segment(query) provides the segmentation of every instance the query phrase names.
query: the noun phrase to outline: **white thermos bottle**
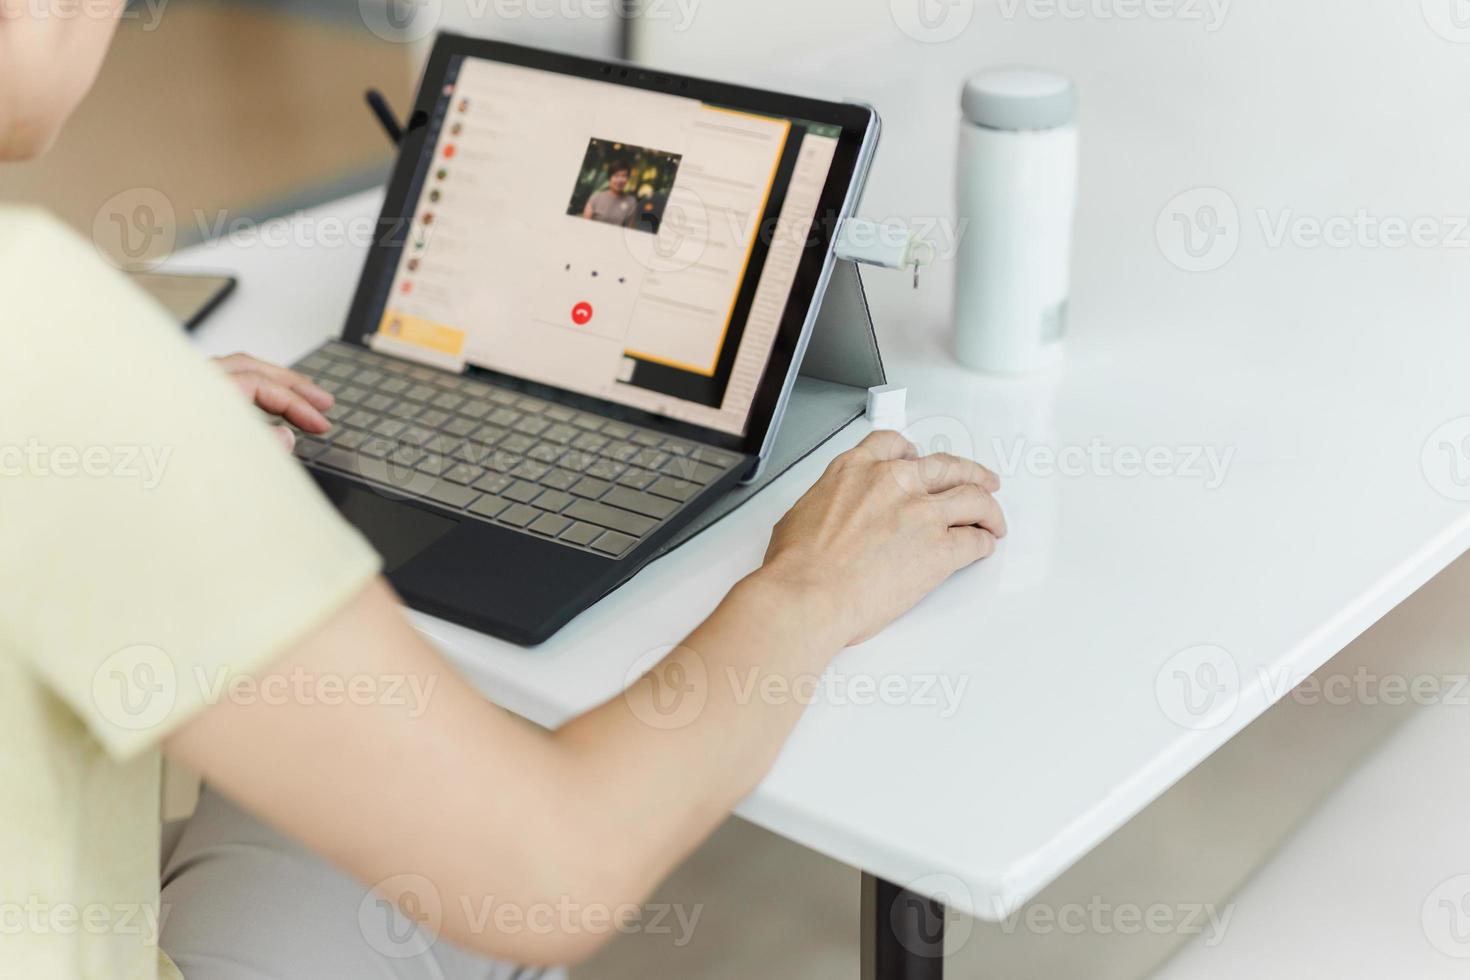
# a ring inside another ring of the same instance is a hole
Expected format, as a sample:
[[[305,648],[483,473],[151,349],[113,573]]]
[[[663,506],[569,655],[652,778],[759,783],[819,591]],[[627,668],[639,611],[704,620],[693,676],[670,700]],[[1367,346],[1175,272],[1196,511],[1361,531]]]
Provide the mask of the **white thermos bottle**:
[[[1039,69],[1014,67],[985,70],[968,79],[963,90],[958,162],[958,219],[962,224],[956,263],[955,327],[957,356],[966,366],[989,372],[1020,375],[1045,369],[1059,359],[1070,294],[1070,258],[1077,187],[1076,87],[1066,77]]]

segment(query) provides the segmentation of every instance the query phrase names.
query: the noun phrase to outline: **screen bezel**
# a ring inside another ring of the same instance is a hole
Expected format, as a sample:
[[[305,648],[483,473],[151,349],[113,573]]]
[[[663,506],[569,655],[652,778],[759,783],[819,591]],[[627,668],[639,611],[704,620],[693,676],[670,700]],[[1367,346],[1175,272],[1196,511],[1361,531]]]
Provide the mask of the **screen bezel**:
[[[453,57],[479,58],[711,102],[751,112],[829,124],[841,128],[838,147],[780,327],[750,411],[743,436],[658,415],[607,400],[469,365],[465,375],[489,380],[644,427],[757,456],[761,453],[776,417],[805,332],[830,271],[829,258],[837,225],[857,200],[852,186],[864,179],[870,138],[876,133],[877,117],[870,107],[847,103],[835,103],[669,73],[626,63],[585,58],[491,40],[440,33],[427,62],[412,113],[406,125],[373,239],[341,339],[362,347],[379,324],[385,299],[382,284],[394,277],[417,203],[411,199],[420,170],[433,164],[424,157],[432,148],[431,116]]]

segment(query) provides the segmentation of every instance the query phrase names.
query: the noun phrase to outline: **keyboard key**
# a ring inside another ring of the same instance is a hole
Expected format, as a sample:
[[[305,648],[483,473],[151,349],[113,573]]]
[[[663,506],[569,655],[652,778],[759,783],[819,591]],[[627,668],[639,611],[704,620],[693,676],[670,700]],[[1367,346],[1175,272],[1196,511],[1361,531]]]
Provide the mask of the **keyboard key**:
[[[510,471],[510,475],[528,481],[537,482],[552,469],[545,464],[527,459]]]
[[[416,417],[419,422],[426,426],[433,428],[437,428],[443,425],[449,420],[450,416],[446,413],[438,409],[432,408],[424,408]]]
[[[456,509],[461,509],[467,506],[479,497],[479,493],[471,488],[440,480],[435,482],[425,495],[430,499]]]
[[[651,472],[634,468],[630,468],[617,478],[617,483],[640,490],[648,488],[656,479],[657,475]]]
[[[693,455],[696,460],[723,470],[732,467],[739,461],[739,457],[730,453],[699,446],[697,450]]]
[[[390,439],[395,438],[408,427],[404,423],[395,419],[384,419],[372,427],[371,431],[375,435]]]
[[[536,440],[520,433],[511,433],[502,439],[499,444],[500,448],[512,453],[523,455],[536,444]]]
[[[362,456],[374,459],[385,459],[397,447],[397,443],[393,440],[371,435],[366,437],[357,452]]]
[[[723,473],[722,469],[678,457],[674,457],[664,468],[664,472],[671,476],[703,485],[709,483]]]
[[[378,386],[380,391],[392,395],[402,395],[410,386],[409,382],[401,378],[390,378]]]
[[[564,406],[558,405],[552,405],[547,408],[543,414],[556,421],[565,423],[570,421],[576,416],[576,412]]]
[[[409,424],[395,437],[402,443],[418,447],[422,447],[430,444],[432,440],[439,438],[439,434],[435,431],[417,424]]]
[[[477,422],[460,416],[456,416],[443,423],[443,431],[451,435],[463,437],[468,436],[481,427]]]
[[[556,462],[559,467],[575,472],[583,472],[596,462],[599,458],[579,450],[571,450],[560,457]]]
[[[500,473],[507,473],[521,464],[523,458],[518,454],[501,449],[494,449],[483,461],[483,465]]]
[[[646,517],[589,500],[575,500],[563,513],[569,517],[635,536],[641,536],[653,528],[656,522]]]
[[[315,463],[345,472],[354,473],[359,472],[359,455],[355,452],[329,446],[317,454],[313,459]]]
[[[376,393],[365,399],[362,403],[363,407],[369,410],[380,412],[386,412],[395,407],[396,401],[392,396],[381,393]]]
[[[674,458],[667,454],[655,450],[645,449],[634,456],[630,462],[636,466],[651,470],[660,470]]]
[[[437,390],[427,384],[420,383],[410,386],[402,396],[412,401],[428,403],[437,395]]]
[[[569,489],[572,494],[590,499],[597,499],[610,488],[611,484],[606,481],[588,477],[581,480]]]
[[[434,398],[432,404],[436,407],[448,411],[453,411],[461,405],[464,400],[461,396],[449,393],[444,393]]]
[[[482,419],[495,408],[492,403],[486,400],[472,398],[460,405],[456,411],[461,415],[474,420]]]
[[[603,480],[613,481],[627,468],[621,464],[607,459],[598,459],[585,470],[586,475]]]
[[[601,428],[603,433],[613,439],[627,439],[635,431],[632,427],[620,422],[613,421],[609,421]]]
[[[522,481],[516,481],[501,494],[511,500],[521,503],[528,503],[541,494],[542,488],[533,484]]]
[[[516,503],[508,508],[499,515],[497,519],[515,526],[524,528],[541,516],[541,512],[522,503]]]
[[[634,444],[623,441],[616,441],[601,449],[601,455],[621,463],[628,463],[643,450]]]
[[[554,537],[573,523],[570,519],[551,513],[544,513],[529,525],[529,530],[549,536]]]
[[[369,411],[357,410],[348,415],[343,421],[344,425],[359,429],[371,429],[379,420],[380,416]]]
[[[295,455],[303,459],[309,459],[316,455],[326,448],[326,443],[314,438],[297,435],[294,450]]]
[[[466,463],[460,462],[444,471],[444,478],[458,484],[465,485],[474,484],[485,472],[481,467]]]
[[[553,463],[563,455],[564,449],[552,443],[542,442],[532,447],[526,454],[528,458],[547,464]]]
[[[545,401],[531,396],[522,396],[516,400],[516,406],[524,411],[536,414],[540,413],[550,404]]]
[[[552,512],[559,512],[575,500],[574,496],[559,490],[549,489],[534,499],[534,505],[539,509]]]
[[[353,404],[359,404],[369,397],[370,392],[356,385],[350,385],[341,389],[335,397],[341,402],[347,402]]]
[[[571,441],[574,447],[596,453],[609,443],[608,439],[593,433],[584,433]]]
[[[616,557],[627,551],[635,542],[635,538],[615,532],[610,531],[599,538],[592,546],[594,550]]]
[[[460,449],[468,440],[437,432],[432,434],[420,444],[420,448],[427,452],[440,455],[450,456]]]
[[[389,462],[403,469],[411,469],[427,455],[420,449],[415,446],[400,443],[393,448],[386,458]]]
[[[337,362],[327,366],[322,373],[328,377],[344,380],[350,379],[355,373],[355,369],[350,363],[342,362]]]
[[[635,433],[632,437],[632,441],[646,447],[659,447],[663,441],[661,436],[651,432],[641,431]]]
[[[560,536],[561,540],[583,546],[589,545],[600,535],[604,533],[603,528],[582,522],[573,522]]]
[[[579,434],[577,429],[564,423],[558,423],[547,429],[542,435],[543,440],[560,445],[564,445],[572,441]]]
[[[513,406],[516,402],[518,396],[513,392],[502,389],[494,389],[489,392],[487,397],[496,404],[503,406]]]
[[[489,466],[491,457],[494,450],[490,447],[472,440],[467,440],[455,448],[451,454],[456,460],[478,466]]]
[[[638,491],[622,486],[612,488],[602,499],[603,502],[656,519],[663,519],[678,509],[679,504],[665,498]]]
[[[473,513],[489,518],[494,518],[510,506],[510,502],[493,495],[485,495],[476,500],[468,509]]]
[[[511,427],[516,431],[529,436],[538,436],[551,426],[547,420],[532,416],[524,416]]]
[[[347,450],[355,450],[359,449],[367,437],[365,433],[357,430],[339,427],[334,430],[331,440],[334,445]]]
[[[507,435],[507,430],[492,424],[480,425],[475,431],[474,438],[487,444],[493,445],[497,443]]]
[[[578,482],[578,476],[574,473],[560,469],[553,469],[542,477],[540,481],[543,485],[559,490],[567,490]]]
[[[381,371],[370,368],[366,368],[359,371],[354,375],[353,379],[356,383],[366,387],[373,388],[377,387],[384,377]]]
[[[579,413],[572,419],[572,424],[581,429],[589,431],[595,431],[601,429],[604,425],[606,420],[597,416],[585,413]]]
[[[489,494],[500,494],[514,483],[513,479],[503,474],[491,472],[484,475],[474,482],[473,487]]]
[[[487,417],[486,421],[491,424],[508,428],[522,419],[522,414],[511,409],[502,407],[494,411]]]
[[[441,476],[445,469],[452,465],[445,457],[435,454],[430,454],[424,456],[415,466],[416,470],[431,476]]]
[[[682,502],[689,500],[699,491],[700,485],[687,481],[679,480],[666,476],[661,476],[648,488],[649,492],[674,500]]]

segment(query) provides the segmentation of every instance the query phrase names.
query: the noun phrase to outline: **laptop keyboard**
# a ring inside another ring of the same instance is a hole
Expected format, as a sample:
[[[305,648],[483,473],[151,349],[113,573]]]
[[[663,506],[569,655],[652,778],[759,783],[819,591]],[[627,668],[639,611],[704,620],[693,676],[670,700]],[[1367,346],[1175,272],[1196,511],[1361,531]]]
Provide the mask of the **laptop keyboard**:
[[[622,557],[669,520],[706,487],[742,462],[740,455],[667,435],[333,340],[294,365],[334,395],[337,403],[326,413],[334,428],[323,437],[297,432],[296,455],[312,465],[349,474],[400,496],[424,499],[468,519],[476,519],[607,557]]]

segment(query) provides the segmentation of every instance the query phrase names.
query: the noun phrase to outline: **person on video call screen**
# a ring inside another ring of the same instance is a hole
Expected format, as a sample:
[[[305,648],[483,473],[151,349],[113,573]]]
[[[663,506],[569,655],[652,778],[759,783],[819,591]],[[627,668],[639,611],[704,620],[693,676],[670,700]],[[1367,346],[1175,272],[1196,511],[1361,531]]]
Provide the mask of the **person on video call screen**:
[[[635,196],[627,191],[631,175],[631,166],[623,160],[612,161],[609,170],[607,187],[591,196],[582,212],[585,219],[632,228],[637,214],[637,201]]]

